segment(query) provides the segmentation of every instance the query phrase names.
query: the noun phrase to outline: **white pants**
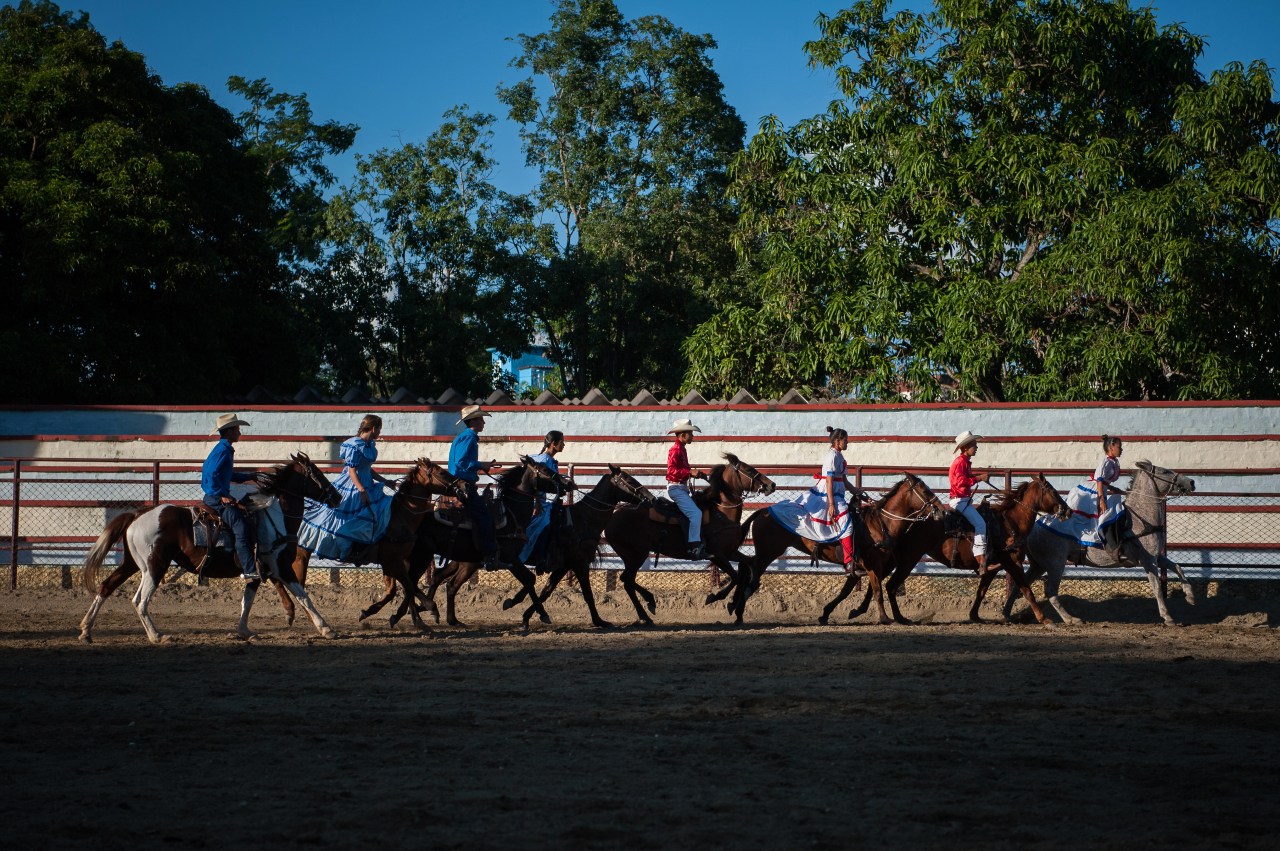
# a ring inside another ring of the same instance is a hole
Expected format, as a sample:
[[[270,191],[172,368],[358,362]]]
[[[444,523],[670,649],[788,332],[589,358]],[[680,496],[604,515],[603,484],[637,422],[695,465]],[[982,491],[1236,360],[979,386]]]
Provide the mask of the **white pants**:
[[[689,521],[688,542],[693,543],[701,540],[701,529],[702,513],[693,500],[689,489],[686,485],[667,483],[667,494]]]
[[[964,516],[973,526],[975,530],[973,552],[975,557],[986,554],[986,523],[972,502],[972,498],[952,498],[949,502],[950,506]]]

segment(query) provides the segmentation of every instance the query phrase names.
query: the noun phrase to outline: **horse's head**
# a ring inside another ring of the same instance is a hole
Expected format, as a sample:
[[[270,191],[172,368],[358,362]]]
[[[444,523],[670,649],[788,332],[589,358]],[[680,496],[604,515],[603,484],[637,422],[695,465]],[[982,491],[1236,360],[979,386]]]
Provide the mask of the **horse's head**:
[[[647,488],[632,476],[614,464],[609,464],[609,482],[614,492],[614,502],[625,502],[633,504],[643,504],[652,502],[653,498]]]
[[[946,509],[935,493],[920,478],[910,473],[904,473],[904,478],[892,487],[877,504],[879,508],[910,520],[922,520],[926,518],[938,521],[943,519]]]
[[[466,482],[451,474],[444,468],[437,465],[428,458],[421,457],[416,459],[415,466],[398,482],[397,492],[406,494],[415,489],[429,494],[450,495],[460,499],[466,499]]]
[[[341,501],[341,495],[325,475],[305,453],[297,452],[291,456],[290,462],[278,465],[268,472],[260,473],[255,477],[261,492],[274,495],[288,495],[311,499],[335,508]]]
[[[573,483],[540,461],[536,461],[530,456],[520,456],[520,463],[502,475],[499,480],[504,490],[513,487],[526,493],[561,494],[573,489]]]
[[[1191,494],[1195,491],[1195,484],[1194,480],[1173,470],[1153,465],[1150,461],[1144,459],[1136,462],[1135,466],[1139,472],[1135,472],[1134,476],[1133,487],[1137,487],[1140,474],[1145,473],[1152,481],[1157,497],[1173,497]]]
[[[776,488],[776,483],[749,464],[740,460],[737,456],[731,453],[725,453],[721,456],[727,461],[723,466],[721,475],[725,488],[739,494],[751,493],[772,494]]]
[[[1026,489],[1024,501],[1038,514],[1053,514],[1058,520],[1065,521],[1070,519],[1073,512],[1061,495],[1045,477],[1043,473],[1039,473],[1021,487]]]

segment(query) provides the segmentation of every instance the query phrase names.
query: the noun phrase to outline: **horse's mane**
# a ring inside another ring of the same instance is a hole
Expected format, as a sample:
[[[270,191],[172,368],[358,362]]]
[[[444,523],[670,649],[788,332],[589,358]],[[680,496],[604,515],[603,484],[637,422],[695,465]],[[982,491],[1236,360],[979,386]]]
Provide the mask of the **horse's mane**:
[[[429,466],[432,463],[420,457],[415,462],[414,466],[409,469],[397,482],[396,487],[397,496],[401,493],[406,492],[406,488],[412,481],[419,467]]]
[[[527,458],[522,458],[522,463],[514,465],[500,473],[498,480],[499,487],[505,492],[515,489],[524,475],[525,468],[525,464],[532,462]]]
[[[708,502],[713,503],[719,502],[724,489],[724,471],[727,465],[725,464],[717,464],[711,468],[708,474],[708,488],[695,494],[696,496],[700,496]]]
[[[1011,509],[1016,503],[1023,500],[1027,491],[1033,483],[1034,480],[1030,480],[1021,483],[1011,491],[1001,491],[991,509],[997,512],[1004,513]]]
[[[271,470],[257,471],[254,475],[254,480],[258,487],[260,492],[266,494],[276,494],[281,484],[280,479],[284,470],[292,465],[293,461],[276,464]],[[310,459],[304,453],[297,453],[294,457],[294,461],[306,461]]]

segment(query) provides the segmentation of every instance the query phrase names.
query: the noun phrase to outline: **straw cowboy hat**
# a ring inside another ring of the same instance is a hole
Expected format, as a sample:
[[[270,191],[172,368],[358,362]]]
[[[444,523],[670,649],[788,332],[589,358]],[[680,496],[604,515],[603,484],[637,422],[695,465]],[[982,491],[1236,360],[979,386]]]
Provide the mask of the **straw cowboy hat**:
[[[221,414],[217,417],[215,428],[209,434],[216,434],[223,430],[236,426],[249,426],[250,422],[240,419],[238,414],[234,413]]]
[[[462,424],[467,422],[472,419],[479,417],[489,417],[493,414],[484,410],[481,405],[470,405],[463,408],[457,424]]]
[[[955,450],[957,451],[972,443],[975,443],[984,437],[981,435],[975,434],[968,430],[965,430],[955,437]]]
[[[685,432],[701,432],[700,428],[692,423],[690,419],[681,419],[675,421],[673,425],[666,434],[671,434]]]

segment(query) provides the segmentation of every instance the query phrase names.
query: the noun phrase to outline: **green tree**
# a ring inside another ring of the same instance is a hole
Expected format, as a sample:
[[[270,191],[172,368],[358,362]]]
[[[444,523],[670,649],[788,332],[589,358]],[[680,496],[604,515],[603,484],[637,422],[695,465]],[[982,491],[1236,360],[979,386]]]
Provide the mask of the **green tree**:
[[[1273,396],[1280,387],[1275,336],[1280,248],[1280,136],[1269,68],[1235,63],[1205,79],[1194,69],[1202,41],[1179,26],[1158,27],[1151,10],[1103,0],[939,0],[933,12],[890,11],[886,0],[865,0],[836,15],[817,19],[821,37],[805,46],[815,66],[834,69],[841,96],[826,112],[788,129],[768,120],[733,167],[742,224],[736,236],[745,282],[687,342],[691,382],[711,389],[745,384],[767,395],[797,384],[886,399],[908,390],[918,400],[947,396],[987,400],[1210,398]]]
[[[4,281],[7,305],[0,322],[0,344],[23,364],[2,372],[0,392],[9,401],[72,402],[209,401],[260,383],[277,384],[299,375],[288,303],[275,250],[267,238],[273,218],[272,197],[257,162],[245,153],[240,126],[200,86],[166,86],[147,70],[143,57],[118,43],[108,46],[84,14],[63,13],[53,2],[25,2],[0,9],[0,280]]]
[[[332,120],[316,124],[307,96],[278,92],[263,78],[248,80],[240,76],[231,76],[227,83],[228,90],[245,101],[246,107],[236,118],[244,130],[249,154],[258,161],[275,198],[277,219],[273,232],[275,243],[282,256],[293,259],[314,260],[318,253],[326,205],[323,192],[336,182],[325,158],[346,152],[356,140],[357,126]]]
[[[539,238],[519,200],[498,191],[490,181],[493,164],[489,154],[493,116],[468,112],[465,106],[450,109],[440,127],[422,144],[408,144],[359,158],[354,183],[342,188],[330,204],[326,256],[306,281],[305,309],[325,331],[323,382],[335,389],[361,383],[386,396],[402,385],[430,394],[451,387],[470,395],[485,392],[492,382],[489,346],[508,352],[520,351],[528,342],[529,325],[513,306],[507,277],[522,268],[519,259],[522,240]]]
[[[707,315],[709,295],[725,285],[734,263],[728,240],[735,216],[724,194],[730,157],[741,149],[744,125],[722,96],[722,87],[708,54],[716,45],[710,36],[688,34],[658,15],[626,21],[611,0],[560,0],[546,33],[518,36],[521,52],[512,64],[531,73],[528,78],[498,90],[511,118],[520,124],[527,164],[542,175],[533,197],[533,213],[558,223],[558,247],[540,274],[527,277],[521,289],[526,309],[549,339],[552,359],[560,365],[563,386],[581,394],[593,385],[627,396],[642,386],[662,392],[678,388],[684,369],[678,346],[693,327]]]

